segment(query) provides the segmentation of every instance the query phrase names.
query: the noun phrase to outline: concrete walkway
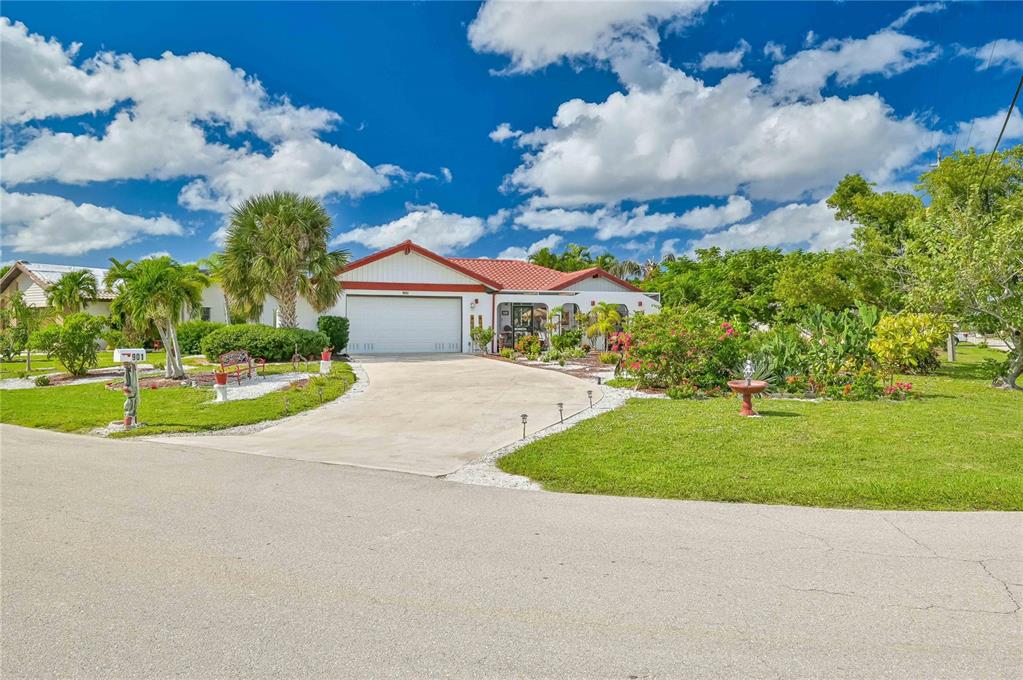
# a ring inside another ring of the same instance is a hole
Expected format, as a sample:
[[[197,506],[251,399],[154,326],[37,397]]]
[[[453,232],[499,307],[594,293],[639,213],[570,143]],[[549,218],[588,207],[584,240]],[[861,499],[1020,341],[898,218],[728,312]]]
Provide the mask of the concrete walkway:
[[[358,358],[369,378],[369,388],[356,398],[328,406],[255,433],[239,435],[214,435],[154,437],[152,441],[286,458],[351,465],[434,476],[447,474],[492,450],[505,446],[522,436],[521,414],[528,414],[528,434],[558,422],[557,402],[564,402],[566,416],[588,407],[587,390],[592,390],[595,403],[603,396],[598,386],[554,371],[545,371],[474,356],[448,354]]]
[[[1019,678],[1023,667],[1020,603],[1023,599],[1023,516],[1018,513],[870,512],[567,495],[469,486],[423,477],[129,440],[107,440],[1,426],[0,431],[0,560],[2,564],[0,675],[4,678],[278,677],[811,678]]]

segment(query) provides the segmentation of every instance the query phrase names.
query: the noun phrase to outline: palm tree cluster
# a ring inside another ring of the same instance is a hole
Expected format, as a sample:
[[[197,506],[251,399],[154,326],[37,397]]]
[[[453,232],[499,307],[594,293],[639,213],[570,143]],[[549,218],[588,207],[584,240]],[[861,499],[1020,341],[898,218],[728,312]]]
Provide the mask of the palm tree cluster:
[[[347,250],[329,250],[330,217],[316,199],[285,192],[275,192],[250,198],[234,209],[230,219],[223,256],[217,273],[232,306],[246,318],[259,319],[267,294],[279,302],[279,326],[297,327],[297,303],[300,295],[318,312],[326,311],[334,305],[341,292],[341,284],[337,277],[348,261]]]
[[[98,294],[98,283],[94,274],[87,270],[79,270],[65,273],[47,289],[47,296],[50,306],[62,314],[69,314],[81,311],[86,307],[88,303],[95,300]]]
[[[668,254],[661,260],[649,259],[642,263],[627,259],[619,259],[609,253],[604,253],[594,256],[587,247],[569,243],[560,255],[549,248],[542,248],[528,257],[529,261],[538,265],[564,272],[573,272],[594,267],[598,267],[621,279],[636,281],[650,278],[660,271],[663,263],[675,260],[673,255]]]
[[[181,265],[168,256],[144,259],[137,262],[131,260],[121,261],[111,258],[111,266],[106,277],[106,284],[118,293],[111,306],[111,314],[123,316],[137,331],[156,330],[166,351],[165,377],[179,379],[186,376],[177,337],[177,326],[185,314],[193,314],[200,309],[203,290],[210,284],[210,278],[195,265]]]

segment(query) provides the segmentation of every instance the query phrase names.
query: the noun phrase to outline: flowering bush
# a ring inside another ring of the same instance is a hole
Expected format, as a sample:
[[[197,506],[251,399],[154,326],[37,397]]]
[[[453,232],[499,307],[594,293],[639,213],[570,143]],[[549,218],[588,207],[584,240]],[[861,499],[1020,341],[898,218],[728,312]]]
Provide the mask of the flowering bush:
[[[640,385],[658,387],[678,387],[689,384],[703,390],[722,385],[728,380],[730,367],[740,363],[741,350],[740,333],[732,324],[722,321],[706,310],[693,307],[663,308],[657,315],[636,315],[630,319],[628,333],[617,335],[614,342],[624,350],[624,367],[640,380]]]
[[[883,393],[885,397],[895,400],[903,401],[912,395],[912,383],[895,382],[895,383],[884,388]]]
[[[530,358],[534,358],[539,355],[541,348],[541,339],[536,335],[527,335],[520,338],[515,345],[516,350]]]

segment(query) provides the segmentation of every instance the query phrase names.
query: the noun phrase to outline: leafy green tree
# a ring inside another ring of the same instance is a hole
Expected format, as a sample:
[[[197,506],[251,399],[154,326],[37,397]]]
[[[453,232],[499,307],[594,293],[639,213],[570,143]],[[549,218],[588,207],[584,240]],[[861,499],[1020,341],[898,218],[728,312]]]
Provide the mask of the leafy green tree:
[[[95,276],[89,270],[81,270],[64,273],[56,282],[51,285],[47,291],[48,303],[60,313],[68,314],[80,311],[97,298],[98,290],[98,283]]]
[[[859,301],[881,306],[885,298],[884,284],[867,264],[865,258],[860,252],[850,249],[839,249],[834,251],[814,253],[795,251],[786,254],[779,267],[774,292],[783,317],[789,320],[797,319],[810,308],[817,306],[833,311],[851,308]]]
[[[259,318],[267,294],[279,302],[279,322],[282,327],[297,327],[297,302],[300,295],[316,312],[323,312],[333,307],[342,292],[342,286],[337,277],[348,262],[348,251],[328,249],[331,219],[320,203],[314,199],[287,192],[276,192],[251,197],[234,209],[230,219],[223,258],[222,284],[227,294],[252,319]]]
[[[107,284],[118,292],[111,306],[112,313],[121,314],[130,319],[136,328],[155,327],[166,350],[165,374],[167,378],[183,379],[185,372],[176,328],[186,313],[193,314],[200,309],[203,291],[210,283],[209,278],[195,265],[182,265],[166,256],[135,261],[129,260],[121,262],[111,257],[112,266],[107,274]]]
[[[559,256],[548,247],[544,247],[529,256],[528,260],[534,264],[551,269],[558,269],[560,265],[560,261]]]
[[[46,317],[45,310],[31,307],[26,302],[22,291],[16,291],[14,294],[0,301],[0,330],[9,331],[8,340],[8,346],[14,349],[14,354],[24,350],[26,354],[26,371],[31,371],[31,353],[32,347],[30,342],[31,334],[41,326]]]
[[[82,312],[77,312],[64,317],[57,327],[57,331],[52,337],[49,351],[65,368],[73,376],[83,375],[98,363],[97,350],[97,343],[105,323],[104,317],[93,316]]]

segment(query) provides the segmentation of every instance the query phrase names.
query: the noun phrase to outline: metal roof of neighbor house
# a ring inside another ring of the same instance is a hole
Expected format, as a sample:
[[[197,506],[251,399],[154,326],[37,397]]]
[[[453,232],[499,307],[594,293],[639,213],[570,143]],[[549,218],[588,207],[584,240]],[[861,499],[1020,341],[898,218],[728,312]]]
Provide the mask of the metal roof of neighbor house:
[[[45,290],[58,281],[62,275],[71,272],[88,271],[95,276],[97,283],[97,300],[113,300],[117,294],[104,286],[104,279],[108,271],[107,269],[81,266],[36,263],[20,260],[15,262],[12,268],[4,278],[3,287],[16,277],[16,270],[24,272]]]

